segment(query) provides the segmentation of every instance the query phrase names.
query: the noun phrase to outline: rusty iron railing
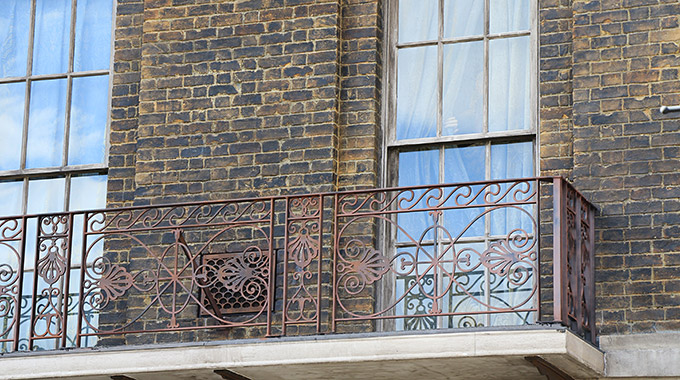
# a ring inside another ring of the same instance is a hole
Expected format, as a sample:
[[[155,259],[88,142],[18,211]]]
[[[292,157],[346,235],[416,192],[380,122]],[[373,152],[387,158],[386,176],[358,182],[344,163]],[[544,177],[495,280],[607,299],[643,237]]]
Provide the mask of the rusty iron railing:
[[[529,324],[543,321],[560,323],[595,343],[594,294],[594,207],[563,178],[533,178],[260,198],[33,215],[0,218],[0,348],[2,352],[158,341],[422,329]],[[139,340],[140,336],[163,337],[156,339]],[[202,331],[213,335],[190,335]]]

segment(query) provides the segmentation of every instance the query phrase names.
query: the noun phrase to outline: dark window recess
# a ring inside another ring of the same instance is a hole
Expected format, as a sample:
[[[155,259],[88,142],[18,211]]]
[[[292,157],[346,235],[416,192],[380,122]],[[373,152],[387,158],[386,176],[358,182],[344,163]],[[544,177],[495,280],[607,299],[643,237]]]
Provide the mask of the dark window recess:
[[[213,311],[219,318],[223,315],[259,312],[266,306],[269,277],[269,252],[246,250],[245,252],[231,253],[209,253],[201,256],[201,267],[205,277],[201,280],[209,285],[201,288],[201,303],[208,310]],[[199,316],[210,316],[206,310],[200,309]]]

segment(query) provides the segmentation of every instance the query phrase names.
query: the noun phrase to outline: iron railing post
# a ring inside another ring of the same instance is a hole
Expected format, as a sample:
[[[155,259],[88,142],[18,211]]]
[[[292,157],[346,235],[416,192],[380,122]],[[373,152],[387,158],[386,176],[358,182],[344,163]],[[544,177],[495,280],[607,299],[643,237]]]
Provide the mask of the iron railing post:
[[[553,317],[554,321],[564,324],[566,320],[564,313],[567,311],[563,304],[564,300],[563,287],[564,266],[564,259],[566,240],[565,236],[566,228],[564,197],[563,178],[554,176],[553,181],[553,309]]]

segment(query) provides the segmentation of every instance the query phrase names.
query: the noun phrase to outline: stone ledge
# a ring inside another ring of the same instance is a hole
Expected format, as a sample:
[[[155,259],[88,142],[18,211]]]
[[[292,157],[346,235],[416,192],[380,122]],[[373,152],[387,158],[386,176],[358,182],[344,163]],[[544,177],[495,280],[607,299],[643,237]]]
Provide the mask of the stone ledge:
[[[575,378],[596,378],[602,375],[604,368],[604,354],[572,333],[562,329],[491,331],[356,337],[337,339],[273,340],[246,343],[156,348],[152,346],[124,349],[91,351],[83,350],[37,355],[31,354],[0,357],[0,379],[64,378],[109,379],[113,375],[124,375],[137,380],[174,379],[222,379],[212,371],[226,369],[251,379],[327,379],[344,378],[377,380],[427,378],[450,379],[497,379],[520,378],[529,380],[544,379],[525,357],[539,356]]]
[[[666,333],[652,333],[644,334],[600,336],[600,345],[605,352],[606,370],[606,378],[639,378],[650,379],[655,378],[674,379],[680,379],[680,332],[668,332]]]

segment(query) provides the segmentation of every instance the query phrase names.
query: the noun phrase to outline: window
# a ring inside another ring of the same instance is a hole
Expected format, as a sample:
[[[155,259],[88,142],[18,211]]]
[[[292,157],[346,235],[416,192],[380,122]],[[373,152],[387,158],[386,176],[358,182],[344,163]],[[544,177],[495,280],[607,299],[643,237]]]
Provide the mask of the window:
[[[111,63],[111,37],[114,0],[3,0],[0,16],[0,216],[44,213],[105,207],[107,172],[107,149]],[[26,232],[24,296],[21,313],[30,315],[30,297],[35,269],[36,219],[30,219]],[[11,251],[0,251],[0,262],[12,262]],[[22,319],[20,336],[26,337],[28,333],[28,317]],[[54,348],[53,339],[37,343],[37,348]],[[82,228],[82,219],[74,221],[73,229]],[[6,319],[0,319],[0,331],[5,331]],[[42,280],[38,280],[37,287],[46,287]],[[74,314],[77,301],[72,303]],[[20,344],[27,344],[22,337]],[[44,329],[50,326],[35,326]]]
[[[533,177],[535,173],[535,155],[537,80],[535,0],[399,0],[388,4],[389,29],[387,106],[386,115],[388,126],[385,139],[387,183],[392,186],[410,186]],[[508,210],[490,212],[484,208],[446,211],[440,216],[424,213],[412,213],[399,216],[399,223],[406,231],[393,232],[390,245],[396,255],[421,243],[436,252],[441,244],[431,232],[422,235],[423,242],[416,242],[404,233],[420,236],[431,225],[445,226],[452,235],[462,234],[456,241],[456,252],[469,248],[479,250],[508,235],[513,225],[526,225],[527,221]],[[426,292],[442,279],[431,273],[419,278],[395,278],[397,297],[403,297],[401,314],[424,314],[427,308],[425,296],[411,304],[412,291]],[[478,287],[469,292],[502,302],[513,295],[502,295],[505,284],[495,283],[487,270],[463,274],[469,283]],[[407,318],[401,328],[454,327],[458,325],[485,325],[505,323],[489,315],[466,318],[432,319],[426,327],[420,318],[416,327]],[[453,286],[449,296],[444,302],[449,313],[466,307],[466,297]],[[414,288],[413,281],[421,283]]]
[[[106,182],[107,140],[112,13],[113,1],[86,0],[8,0],[3,2],[3,11],[0,15],[0,128],[0,215],[48,212],[99,207],[104,205]]]

